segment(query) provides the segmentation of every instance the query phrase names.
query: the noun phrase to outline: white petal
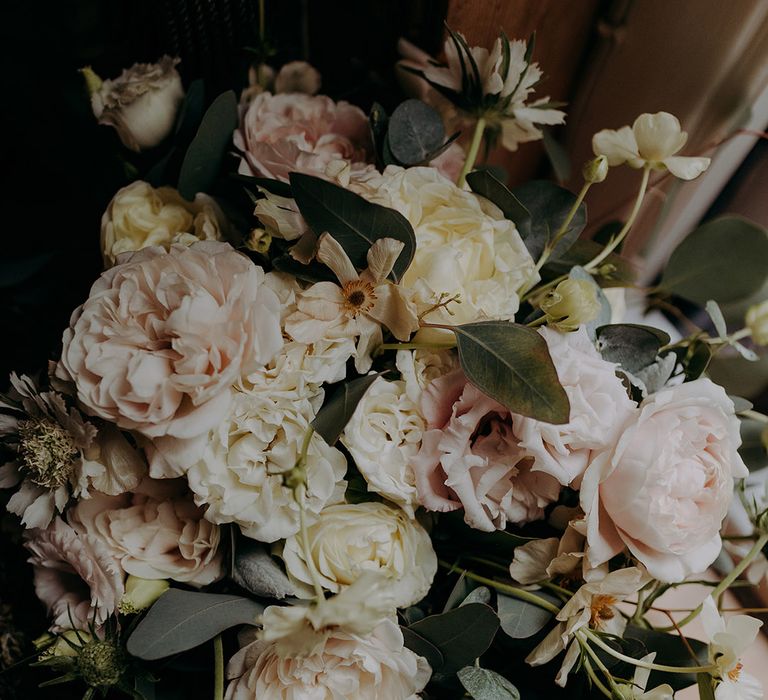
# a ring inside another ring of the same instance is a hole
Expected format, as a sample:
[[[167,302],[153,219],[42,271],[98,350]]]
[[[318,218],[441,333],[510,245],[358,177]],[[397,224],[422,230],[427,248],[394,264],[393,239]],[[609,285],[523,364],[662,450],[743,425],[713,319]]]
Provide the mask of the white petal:
[[[561,687],[565,687],[569,673],[574,665],[578,661],[580,654],[580,644],[575,640],[571,642],[571,643],[567,651],[560,669],[555,680],[556,684]]]
[[[676,156],[665,158],[662,162],[674,176],[684,180],[691,180],[697,177],[709,167],[711,159],[704,157],[693,157]]]
[[[536,666],[544,664],[551,660],[564,649],[564,643],[562,638],[566,627],[564,623],[560,623],[553,628],[537,647],[532,650],[525,660],[529,665]]]
[[[630,127],[625,126],[617,130],[605,129],[594,134],[592,142],[593,151],[597,157],[602,155],[606,157],[610,166],[614,166],[629,162],[635,161],[639,158],[638,147],[633,131]]]
[[[645,693],[640,696],[639,700],[673,700],[674,692],[672,688],[667,683],[662,685],[658,686],[652,690]]]
[[[739,656],[750,647],[757,637],[760,629],[763,626],[761,621],[747,615],[734,615],[727,619],[725,625],[725,630],[728,635],[732,635],[736,641],[733,651],[736,656]]]
[[[687,134],[681,130],[680,122],[674,115],[664,112],[653,114],[642,114],[635,121],[632,128],[640,157],[649,162],[659,162],[679,151],[687,141]]]
[[[559,543],[557,537],[540,540],[533,540],[515,549],[513,561],[509,566],[510,575],[514,580],[523,585],[529,585],[547,579],[547,568],[557,554]]]
[[[343,248],[330,234],[324,233],[319,239],[316,258],[332,270],[342,284],[358,279],[358,275],[356,270]]]
[[[710,642],[716,634],[721,633],[725,631],[725,625],[724,621],[720,615],[715,603],[711,596],[707,596],[702,605],[702,610],[700,614],[700,619],[704,628],[705,633]]]
[[[518,119],[524,119],[537,124],[555,125],[564,124],[566,113],[556,109],[546,108],[536,108],[532,107],[521,107],[514,110],[515,117]]]
[[[390,238],[382,238],[375,241],[367,253],[368,271],[364,276],[370,276],[371,280],[376,283],[385,279],[392,270],[398,257],[405,246],[403,242]]]
[[[715,693],[716,700],[762,700],[763,696],[762,684],[757,679],[750,675],[742,672],[735,682],[726,677],[717,687]]]

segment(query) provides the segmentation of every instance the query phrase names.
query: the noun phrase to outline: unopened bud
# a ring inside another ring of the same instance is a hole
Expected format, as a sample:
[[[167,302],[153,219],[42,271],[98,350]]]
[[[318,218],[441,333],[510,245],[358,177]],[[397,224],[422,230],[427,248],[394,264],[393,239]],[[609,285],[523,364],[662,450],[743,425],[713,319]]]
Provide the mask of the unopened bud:
[[[584,166],[582,172],[585,182],[592,183],[598,183],[602,182],[606,179],[609,169],[608,160],[605,156],[601,155],[592,160],[588,161]]]
[[[78,71],[83,75],[89,95],[92,95],[100,90],[103,83],[102,79],[94,72],[90,66],[86,66]]]
[[[250,233],[248,237],[245,241],[245,247],[249,250],[264,255],[268,252],[271,244],[272,238],[271,234],[264,229],[260,228],[254,228]]]
[[[568,278],[559,284],[545,296],[540,305],[541,310],[546,314],[548,324],[562,331],[573,331],[578,329],[580,325],[587,323],[595,319],[600,314],[601,306],[594,283],[587,280]]]
[[[157,580],[145,579],[137,576],[129,575],[126,581],[125,588],[125,592],[120,601],[118,607],[120,612],[124,614],[135,614],[148,608],[164,593],[169,589],[169,582],[163,579]]]
[[[747,312],[745,321],[753,340],[756,344],[765,346],[768,345],[768,299],[750,307]]]

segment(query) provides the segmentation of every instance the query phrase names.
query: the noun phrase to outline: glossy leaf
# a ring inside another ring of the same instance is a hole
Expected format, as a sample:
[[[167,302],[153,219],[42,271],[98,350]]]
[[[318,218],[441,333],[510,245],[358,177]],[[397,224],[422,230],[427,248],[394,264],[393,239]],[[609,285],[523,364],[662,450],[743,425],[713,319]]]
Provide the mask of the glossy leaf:
[[[466,666],[458,671],[457,676],[468,694],[475,700],[520,700],[520,694],[516,687],[508,680],[494,671],[473,666]]]
[[[346,426],[360,401],[370,386],[381,375],[375,374],[363,376],[342,384],[324,404],[311,424],[315,431],[322,436],[328,445],[334,445]]]

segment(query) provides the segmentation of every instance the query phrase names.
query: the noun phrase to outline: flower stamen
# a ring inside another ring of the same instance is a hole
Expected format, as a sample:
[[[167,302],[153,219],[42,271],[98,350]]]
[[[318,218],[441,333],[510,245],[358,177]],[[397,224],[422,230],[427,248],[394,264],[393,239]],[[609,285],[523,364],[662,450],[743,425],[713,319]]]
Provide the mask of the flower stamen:
[[[366,313],[373,307],[377,297],[374,286],[369,282],[361,279],[358,279],[347,282],[342,289],[342,294],[344,298],[344,309],[346,313],[354,317],[362,313]]]
[[[23,420],[19,425],[19,454],[23,467],[29,474],[30,480],[37,485],[49,488],[55,488],[64,484],[70,477],[74,469],[79,452],[69,432],[56,422],[47,418]]]

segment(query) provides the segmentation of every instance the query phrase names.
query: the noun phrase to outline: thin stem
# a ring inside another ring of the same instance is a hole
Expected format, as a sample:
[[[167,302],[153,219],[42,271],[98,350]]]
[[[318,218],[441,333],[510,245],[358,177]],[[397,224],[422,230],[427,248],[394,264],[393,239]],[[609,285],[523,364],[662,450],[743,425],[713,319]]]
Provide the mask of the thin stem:
[[[640,210],[644,197],[646,193],[650,175],[650,166],[646,165],[643,170],[643,174],[640,187],[632,210],[629,217],[620,231],[612,239],[606,246],[601,253],[583,267],[586,271],[590,272],[596,269],[613,251],[624,240],[634,223]]]
[[[396,350],[416,350],[420,349],[431,350],[437,350],[452,349],[456,347],[456,343],[454,342],[437,343],[421,342],[409,342],[405,343],[384,343],[378,346],[377,351]]]
[[[471,171],[474,166],[484,134],[486,123],[484,118],[480,117],[477,121],[469,151],[463,167],[458,178],[457,183],[458,187],[463,187],[465,183],[467,174]]]
[[[266,33],[265,12],[265,0],[259,0],[259,33],[260,39],[262,43],[264,42]]]
[[[599,689],[602,694],[609,698],[613,698],[614,697],[610,690],[600,681],[591,665],[590,660],[585,658],[583,662],[586,671],[593,684]]]
[[[592,659],[597,667],[602,671],[612,688],[616,686],[613,676],[610,671],[605,665],[595,651],[579,637],[578,641],[581,646]]]
[[[224,696],[224,669],[223,642],[221,633],[214,638],[214,700],[223,700]]]
[[[299,506],[299,517],[301,541],[305,562],[313,584],[316,600],[318,607],[324,603],[325,599],[323,588],[320,579],[320,575],[316,568],[311,549],[305,515],[305,508],[306,486],[302,484],[297,490],[297,499]]]

